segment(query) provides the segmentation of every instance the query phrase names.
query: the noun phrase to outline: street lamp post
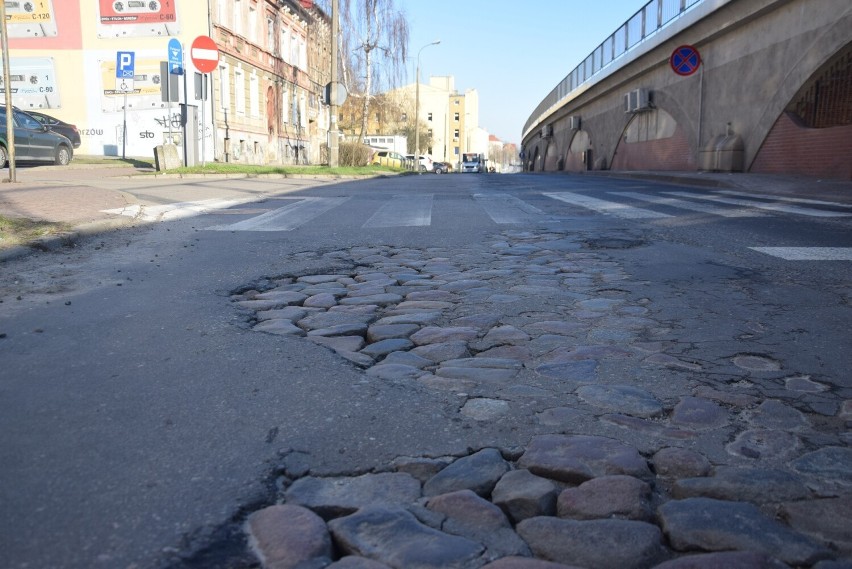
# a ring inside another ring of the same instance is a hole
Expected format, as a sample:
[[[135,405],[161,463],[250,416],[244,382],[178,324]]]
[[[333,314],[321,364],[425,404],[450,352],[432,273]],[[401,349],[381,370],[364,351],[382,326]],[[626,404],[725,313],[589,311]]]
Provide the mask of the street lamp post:
[[[420,53],[427,47],[440,44],[440,40],[435,41],[425,45],[418,50],[416,73],[416,84],[415,107],[415,157],[415,167],[418,172],[420,171],[419,152],[419,92],[420,70]]]

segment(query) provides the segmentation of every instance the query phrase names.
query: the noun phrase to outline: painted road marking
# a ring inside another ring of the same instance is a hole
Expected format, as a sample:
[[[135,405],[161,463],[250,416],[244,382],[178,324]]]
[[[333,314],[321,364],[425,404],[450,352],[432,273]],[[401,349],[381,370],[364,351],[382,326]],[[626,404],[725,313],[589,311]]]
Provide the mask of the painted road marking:
[[[211,199],[186,202],[178,202],[161,205],[135,205],[124,208],[102,210],[103,213],[107,213],[135,218],[144,221],[164,221],[180,219],[218,210],[226,209],[234,206],[257,201],[256,197],[251,198],[225,200],[223,199]]]
[[[508,194],[499,193],[497,194],[474,194],[473,198],[485,211],[492,220],[498,224],[517,224],[529,222],[531,216],[536,216],[544,214],[541,210],[515,197]]]
[[[852,248],[834,247],[750,247],[750,249],[776,257],[787,260],[798,261],[852,261]]]
[[[775,203],[768,203],[709,195],[684,192],[665,192],[666,194],[693,199],[697,199],[706,200],[736,205],[740,205],[773,211],[816,217],[851,217],[852,213],[836,212]]]
[[[795,203],[799,203],[817,205],[821,205],[842,208],[852,209],[852,204],[846,204],[821,200],[802,198],[796,198],[784,196],[750,193],[731,190],[719,190],[715,193],[744,197],[748,197],[784,201]]]
[[[608,192],[613,194],[661,205],[727,217],[764,217],[766,215],[748,208],[742,209],[724,208],[700,203],[690,202],[674,198],[667,198],[632,192]]]
[[[427,226],[431,225],[431,213],[433,201],[433,193],[424,195],[396,195],[373,214],[362,227],[370,228]]]
[[[208,227],[207,230],[226,231],[288,231],[297,228],[324,213],[346,202],[350,197],[321,198],[317,197],[304,197],[300,198],[283,198],[295,201],[287,205],[255,217],[232,224]]]
[[[574,193],[566,192],[560,192],[558,193],[544,193],[545,196],[574,205],[577,205],[600,213],[609,214],[626,219],[652,219],[669,218],[674,216],[645,209],[638,208],[624,204],[602,200],[595,198]]]

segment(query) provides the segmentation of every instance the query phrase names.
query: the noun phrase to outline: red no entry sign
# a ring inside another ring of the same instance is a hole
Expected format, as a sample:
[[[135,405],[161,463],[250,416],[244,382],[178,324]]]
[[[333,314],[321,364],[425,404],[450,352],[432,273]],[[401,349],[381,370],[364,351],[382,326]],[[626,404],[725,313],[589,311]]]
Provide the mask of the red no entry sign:
[[[670,58],[670,64],[675,73],[682,76],[687,76],[691,75],[697,71],[701,63],[701,58],[697,49],[690,45],[682,45],[674,50]]]
[[[191,45],[190,54],[192,63],[199,72],[206,73],[212,72],[218,66],[219,53],[218,48],[213,39],[207,36],[198,36]]]

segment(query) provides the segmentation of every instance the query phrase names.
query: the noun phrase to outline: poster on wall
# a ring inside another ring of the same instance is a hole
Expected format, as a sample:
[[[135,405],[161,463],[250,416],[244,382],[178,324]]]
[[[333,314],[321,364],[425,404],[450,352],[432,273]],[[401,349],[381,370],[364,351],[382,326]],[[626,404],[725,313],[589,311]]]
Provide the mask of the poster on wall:
[[[55,37],[58,33],[56,16],[53,7],[52,0],[5,0],[5,5],[8,35],[13,38]]]
[[[176,0],[98,0],[99,11],[98,32],[98,37],[109,38],[173,36],[178,34],[179,30],[176,7]]]
[[[168,104],[162,101],[161,92],[160,59],[153,57],[136,57],[132,91],[126,93],[127,109],[144,110],[165,108]],[[116,63],[114,59],[99,61],[101,81],[101,111],[106,112],[119,112],[123,110],[125,99],[125,92],[116,90]]]
[[[31,109],[58,108],[60,104],[59,88],[57,84],[55,66],[53,58],[47,57],[35,57],[27,58],[11,57],[9,62],[10,68],[9,78],[13,105],[24,110]],[[2,75],[0,75],[0,93],[6,93]],[[2,70],[2,61],[0,61],[0,70]]]

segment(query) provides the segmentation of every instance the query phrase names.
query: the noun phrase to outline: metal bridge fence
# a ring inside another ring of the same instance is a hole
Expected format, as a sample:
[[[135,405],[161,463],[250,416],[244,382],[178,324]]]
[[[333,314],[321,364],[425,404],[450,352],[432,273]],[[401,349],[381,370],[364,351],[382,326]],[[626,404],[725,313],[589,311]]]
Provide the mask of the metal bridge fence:
[[[667,26],[690,9],[705,0],[650,0],[638,11],[600,44],[551,91],[535,109],[524,126],[523,133],[527,133],[532,125],[536,123],[542,115],[561,100],[615,62],[623,55]]]

